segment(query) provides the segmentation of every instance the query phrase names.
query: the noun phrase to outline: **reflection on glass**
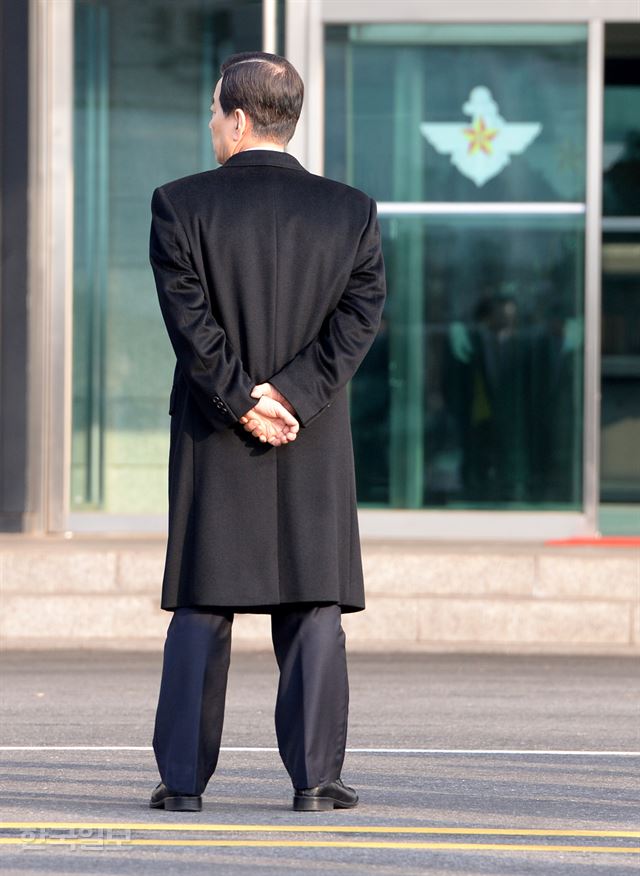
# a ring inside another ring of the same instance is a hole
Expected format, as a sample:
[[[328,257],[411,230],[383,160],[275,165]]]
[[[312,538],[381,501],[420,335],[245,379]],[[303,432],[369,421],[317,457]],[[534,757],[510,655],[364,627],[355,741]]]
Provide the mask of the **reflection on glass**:
[[[383,326],[373,348],[352,383],[352,412],[359,498],[363,504],[398,507],[579,508],[582,496],[583,217],[433,217],[383,217],[382,225],[389,294]]]
[[[352,383],[352,407],[359,501],[365,505],[405,508],[546,508],[580,510],[582,502],[584,228],[587,25],[549,24],[389,24],[331,27],[326,30],[326,174],[365,190],[384,205],[380,211],[389,293],[383,325],[372,350]],[[433,201],[457,208],[455,212],[432,212]],[[533,209],[542,201],[553,205],[540,214]]]
[[[601,497],[604,502],[640,502],[640,233],[608,233],[604,235],[603,250],[602,355],[601,442]],[[640,528],[640,508],[636,518],[636,529]]]
[[[583,201],[585,189],[586,25],[430,25],[395,25],[327,27],[326,57],[327,139],[325,170],[328,176],[349,182],[382,201]]]
[[[640,534],[640,75],[640,24],[607,24],[605,46],[604,142],[603,151],[603,197],[604,225],[602,260],[602,318],[600,495],[603,503],[617,503],[601,506],[600,529],[604,532]]]
[[[603,180],[603,212],[605,216],[640,216],[640,83],[609,85],[605,91],[604,111]],[[640,64],[640,58],[635,58],[635,65]]]
[[[148,259],[150,204],[153,188],[169,180],[215,167],[208,126],[211,97],[222,59],[232,52],[252,49],[261,42],[261,3],[238,0],[146,0],[137,3],[114,0],[77,0],[75,7],[75,62],[74,163],[75,177],[72,509],[121,513],[159,513],[166,509],[166,473],[168,438],[167,400],[172,374],[173,353],[164,330]]]

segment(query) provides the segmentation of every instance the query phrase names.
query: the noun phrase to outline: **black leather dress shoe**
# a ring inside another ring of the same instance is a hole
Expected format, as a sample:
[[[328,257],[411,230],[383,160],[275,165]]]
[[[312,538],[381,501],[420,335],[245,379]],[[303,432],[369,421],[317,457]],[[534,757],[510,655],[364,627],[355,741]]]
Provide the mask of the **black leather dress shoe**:
[[[171,791],[161,782],[156,787],[152,793],[150,803],[150,808],[163,808],[170,811],[201,811],[202,807],[202,797],[198,795],[191,795],[177,794]]]
[[[356,792],[353,788],[344,785],[341,779],[336,780],[313,788],[303,789],[294,789],[293,810],[298,811],[324,811],[336,808],[351,808],[356,806],[359,798]]]

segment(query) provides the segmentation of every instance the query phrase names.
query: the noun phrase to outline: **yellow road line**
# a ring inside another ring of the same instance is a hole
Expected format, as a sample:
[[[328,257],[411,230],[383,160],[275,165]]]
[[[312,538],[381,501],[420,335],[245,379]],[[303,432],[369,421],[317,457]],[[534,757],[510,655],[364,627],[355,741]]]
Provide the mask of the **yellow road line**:
[[[452,850],[458,851],[545,852],[612,853],[635,854],[640,853],[640,847],[608,846],[549,845],[537,844],[431,842],[335,841],[313,840],[242,840],[220,839],[131,839],[127,840],[109,839],[92,840],[86,839],[45,838],[41,840],[27,840],[17,837],[2,837],[0,841],[0,845],[22,845],[29,844],[35,846],[47,845],[90,846],[173,846],[192,847],[329,848],[377,849]]]
[[[578,837],[640,838],[640,830],[577,829],[507,828],[423,826],[323,825],[307,825],[203,824],[194,823],[182,824],[169,822],[161,823],[129,823],[27,822],[0,822],[0,829],[111,829],[141,831],[188,832],[224,832],[339,833],[427,834],[456,835],[536,836]]]

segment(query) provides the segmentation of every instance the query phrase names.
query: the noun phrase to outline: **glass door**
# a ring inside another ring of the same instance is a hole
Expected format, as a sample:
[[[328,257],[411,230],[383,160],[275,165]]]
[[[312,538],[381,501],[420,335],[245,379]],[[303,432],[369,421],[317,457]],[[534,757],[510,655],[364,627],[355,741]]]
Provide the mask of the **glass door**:
[[[581,511],[583,503],[584,258],[587,25],[578,24],[373,24],[329,26],[325,29],[325,174],[364,190],[378,201],[389,292],[384,323],[372,350],[351,385],[351,399],[359,500],[362,507],[418,509],[478,509]]]
[[[151,195],[154,188],[172,179],[216,167],[208,128],[209,108],[221,61],[231,52],[249,50],[261,45],[262,5],[254,0],[145,0],[131,3],[120,0],[75,0],[74,212],[73,373],[73,425],[71,482],[71,529],[91,526],[97,512],[122,516],[164,515],[167,507],[168,401],[174,358],[162,321],[148,258]]]

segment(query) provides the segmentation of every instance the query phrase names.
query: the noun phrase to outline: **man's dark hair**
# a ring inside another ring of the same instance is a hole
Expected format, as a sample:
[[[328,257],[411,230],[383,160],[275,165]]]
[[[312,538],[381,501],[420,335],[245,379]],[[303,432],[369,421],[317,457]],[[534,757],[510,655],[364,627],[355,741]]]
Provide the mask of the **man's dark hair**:
[[[225,116],[236,109],[242,109],[251,120],[254,134],[258,137],[286,144],[293,136],[303,103],[304,87],[302,80],[293,66],[283,57],[265,52],[245,52],[232,55],[221,64],[222,80],[220,94],[220,105]]]

